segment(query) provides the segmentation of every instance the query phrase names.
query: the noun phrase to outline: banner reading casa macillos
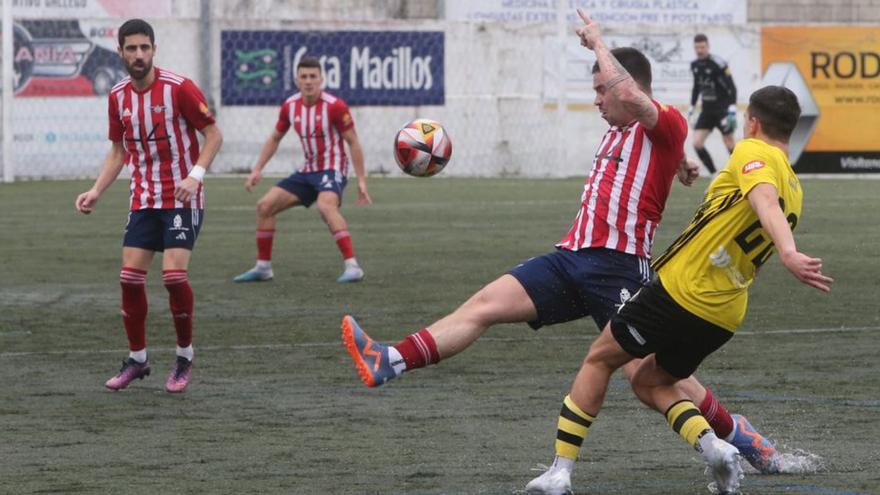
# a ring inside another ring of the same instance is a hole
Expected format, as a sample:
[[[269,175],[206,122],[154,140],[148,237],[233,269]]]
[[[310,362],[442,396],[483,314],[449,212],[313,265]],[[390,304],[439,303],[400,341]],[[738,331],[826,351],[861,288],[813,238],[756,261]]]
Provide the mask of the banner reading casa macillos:
[[[880,173],[880,53],[880,36],[876,27],[855,27],[779,26],[762,28],[762,72],[773,62],[790,62],[796,65],[819,108],[819,115],[816,127],[795,167],[797,173]]]
[[[350,105],[443,105],[445,101],[444,78],[444,32],[410,31],[229,31],[221,32],[222,104],[227,105],[278,105],[298,90],[295,84],[295,68],[304,55],[320,59],[325,82],[324,89],[342,98]]]

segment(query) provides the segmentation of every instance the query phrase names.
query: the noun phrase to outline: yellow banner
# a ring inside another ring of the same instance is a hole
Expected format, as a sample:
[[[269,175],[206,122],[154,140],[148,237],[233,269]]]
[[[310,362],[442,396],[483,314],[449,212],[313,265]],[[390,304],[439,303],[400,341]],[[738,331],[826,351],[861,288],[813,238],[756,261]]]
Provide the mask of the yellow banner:
[[[820,114],[815,132],[806,147],[806,151],[880,151],[880,30],[876,27],[763,27],[761,36],[762,74],[772,62],[794,62],[805,80],[819,108]]]

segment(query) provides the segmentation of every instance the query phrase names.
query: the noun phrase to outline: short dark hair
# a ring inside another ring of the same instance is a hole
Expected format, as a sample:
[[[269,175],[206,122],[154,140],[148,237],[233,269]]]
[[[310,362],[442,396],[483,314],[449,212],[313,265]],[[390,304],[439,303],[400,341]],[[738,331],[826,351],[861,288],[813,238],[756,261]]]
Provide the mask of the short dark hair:
[[[118,41],[119,47],[124,47],[125,38],[132,35],[141,34],[148,36],[151,44],[155,44],[155,38],[153,29],[151,25],[142,19],[130,19],[121,25],[118,31]]]
[[[785,142],[788,141],[800,117],[801,109],[796,96],[790,89],[780,86],[766,86],[756,91],[749,97],[748,115],[757,119],[760,123],[764,134],[771,138]]]
[[[641,87],[645,89],[650,89],[652,82],[652,72],[650,62],[644,54],[635,48],[627,47],[619,47],[611,50],[612,55],[626,70]],[[592,72],[594,74],[600,71],[598,61],[593,65]]]
[[[296,67],[297,71],[301,68],[317,68],[320,72],[321,66],[318,58],[313,56],[303,56],[300,60]]]
[[[701,33],[699,33],[694,36],[694,43],[703,42],[709,43],[708,42],[708,38],[705,34]]]

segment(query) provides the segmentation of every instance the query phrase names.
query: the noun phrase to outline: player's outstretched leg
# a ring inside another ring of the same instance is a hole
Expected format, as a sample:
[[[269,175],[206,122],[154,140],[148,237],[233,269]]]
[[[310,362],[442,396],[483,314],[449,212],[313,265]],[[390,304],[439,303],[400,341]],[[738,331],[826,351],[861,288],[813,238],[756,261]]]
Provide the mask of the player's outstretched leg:
[[[148,361],[139,362],[130,357],[124,360],[121,369],[116,375],[105,382],[105,388],[116,391],[124,389],[135,379],[142,379],[150,374],[151,370]]]
[[[398,375],[389,361],[389,347],[377,343],[362,330],[353,317],[346,315],[342,321],[342,336],[344,344],[348,352],[353,359],[359,375],[364,384],[369,387],[379,386]]]
[[[731,414],[735,424],[733,436],[730,441],[739,451],[742,455],[755,469],[764,474],[771,474],[780,472],[780,456],[772,443],[755,430],[746,418],[738,414]]]
[[[179,393],[184,391],[188,385],[192,373],[193,361],[183,356],[177,356],[175,364],[173,367],[166,380],[165,387],[166,392],[173,393]]]

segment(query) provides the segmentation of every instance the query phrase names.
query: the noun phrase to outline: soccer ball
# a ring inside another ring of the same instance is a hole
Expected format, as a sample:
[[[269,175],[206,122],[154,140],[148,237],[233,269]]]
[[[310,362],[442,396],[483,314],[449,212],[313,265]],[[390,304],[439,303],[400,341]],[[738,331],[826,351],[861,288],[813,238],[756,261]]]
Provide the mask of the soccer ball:
[[[442,171],[450,159],[452,151],[452,145],[448,133],[438,122],[428,119],[416,119],[399,130],[396,136],[394,154],[397,162],[402,171],[409,175],[420,177],[430,177]]]

